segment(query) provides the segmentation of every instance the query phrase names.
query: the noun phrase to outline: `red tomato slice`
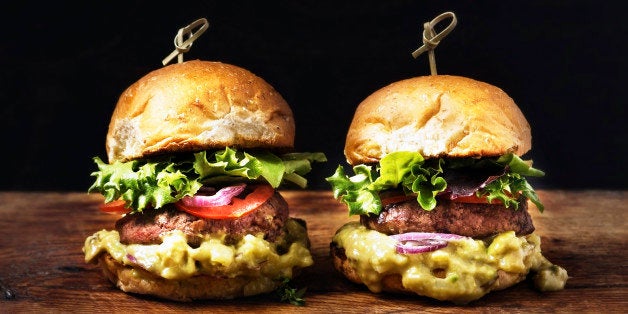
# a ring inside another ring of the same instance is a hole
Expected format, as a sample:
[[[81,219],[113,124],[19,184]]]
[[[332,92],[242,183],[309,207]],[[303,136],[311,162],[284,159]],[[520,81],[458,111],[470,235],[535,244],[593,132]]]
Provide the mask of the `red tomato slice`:
[[[231,204],[218,206],[199,207],[187,206],[180,201],[175,203],[175,204],[179,209],[197,217],[209,219],[227,219],[240,217],[249,213],[264,203],[276,192],[272,186],[264,184],[255,186],[252,192],[243,199],[236,197],[233,198]]]
[[[101,211],[113,214],[125,214],[130,212],[130,209],[125,207],[125,201],[123,200],[118,200],[107,203],[105,203],[100,205],[100,209]]]

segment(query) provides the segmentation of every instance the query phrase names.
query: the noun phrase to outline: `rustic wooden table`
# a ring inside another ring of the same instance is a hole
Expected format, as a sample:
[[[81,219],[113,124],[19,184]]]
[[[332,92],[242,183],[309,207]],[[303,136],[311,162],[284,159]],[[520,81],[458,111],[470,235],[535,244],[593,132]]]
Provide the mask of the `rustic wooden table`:
[[[595,190],[577,191],[550,190],[538,192],[547,209],[543,214],[531,211],[538,232],[541,236],[544,255],[551,261],[566,268],[570,276],[565,290],[549,293],[538,293],[527,280],[509,289],[492,293],[464,307],[415,296],[370,293],[365,287],[350,283],[334,271],[329,256],[329,243],[336,229],[346,222],[355,219],[348,217],[346,209],[326,191],[282,191],[290,206],[291,215],[307,220],[315,265],[305,270],[294,282],[297,287],[307,287],[306,306],[300,307],[280,302],[270,294],[236,300],[179,303],[126,294],[117,289],[103,277],[96,266],[85,263],[81,249],[85,238],[98,230],[105,228],[111,229],[117,217],[99,212],[97,207],[102,201],[101,196],[82,193],[68,193],[0,192],[0,313],[30,312],[126,312],[135,311],[154,312],[169,311],[242,312],[249,311],[257,313],[268,312],[420,312],[441,313],[458,311],[490,313],[497,312],[628,312],[628,191],[603,191]]]

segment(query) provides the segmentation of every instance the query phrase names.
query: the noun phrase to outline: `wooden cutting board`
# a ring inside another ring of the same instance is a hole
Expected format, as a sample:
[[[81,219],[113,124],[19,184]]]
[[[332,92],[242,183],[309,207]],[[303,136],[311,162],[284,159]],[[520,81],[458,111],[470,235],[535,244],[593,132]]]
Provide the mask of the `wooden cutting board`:
[[[541,235],[544,254],[549,260],[567,269],[570,277],[564,291],[541,293],[533,289],[528,280],[506,290],[494,292],[464,307],[416,296],[371,293],[364,287],[348,282],[333,269],[329,255],[329,243],[336,229],[355,218],[348,217],[346,208],[337,202],[329,191],[281,191],[290,206],[291,215],[307,220],[315,264],[304,271],[294,282],[297,287],[307,287],[306,306],[300,307],[280,302],[272,294],[235,300],[178,303],[123,293],[104,278],[96,266],[85,263],[81,248],[86,237],[103,228],[111,229],[117,217],[99,212],[97,207],[102,201],[102,196],[83,193],[68,193],[0,192],[0,313],[31,312],[123,312],[199,311],[216,313],[229,312],[349,312],[420,312],[441,313],[462,311],[469,312],[592,312],[628,312],[628,191],[607,191],[595,190],[577,191],[550,190],[538,192],[546,207],[544,214],[531,210],[537,232]]]

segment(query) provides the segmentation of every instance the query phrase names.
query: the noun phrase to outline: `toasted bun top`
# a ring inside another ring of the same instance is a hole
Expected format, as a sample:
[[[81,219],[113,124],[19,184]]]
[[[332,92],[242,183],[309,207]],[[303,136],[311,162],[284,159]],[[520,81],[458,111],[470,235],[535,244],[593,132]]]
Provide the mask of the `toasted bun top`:
[[[120,97],[111,119],[106,140],[106,146],[109,162],[130,160],[158,154],[200,150],[226,147],[288,149],[293,148],[295,128],[293,114],[290,107],[278,92],[264,80],[245,69],[225,63],[194,60],[167,66],[149,73],[127,88]]]
[[[531,149],[531,131],[528,123],[521,111],[511,98],[502,90],[492,85],[465,77],[441,75],[410,78],[393,83],[376,91],[361,102],[356,110],[347,135],[344,152],[349,164],[372,163],[377,162],[386,154],[397,151],[412,151],[421,153],[425,158],[438,157],[472,157],[497,156],[511,152],[520,156]]]

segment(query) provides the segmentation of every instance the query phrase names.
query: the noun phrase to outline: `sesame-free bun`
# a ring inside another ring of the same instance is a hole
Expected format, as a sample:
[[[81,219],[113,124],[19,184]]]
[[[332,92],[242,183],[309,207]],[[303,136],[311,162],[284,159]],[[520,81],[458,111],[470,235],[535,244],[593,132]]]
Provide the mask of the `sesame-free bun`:
[[[352,165],[377,162],[386,154],[397,151],[407,151],[420,152],[425,158],[438,157],[478,157],[497,156],[511,152],[517,155],[522,155],[531,149],[531,133],[530,126],[519,108],[503,90],[490,84],[464,77],[444,75],[434,75],[411,78],[393,83],[378,90],[362,101],[357,108],[347,134],[344,152],[348,163]]]
[[[153,274],[139,267],[134,267],[126,266],[118,262],[107,253],[98,256],[98,263],[106,277],[120,289],[124,292],[155,296],[160,298],[178,301],[209,300],[232,299],[247,296],[245,290],[251,279],[245,276],[222,277],[206,275],[202,275],[180,280],[170,280]],[[277,282],[275,286],[269,286],[266,293],[271,292],[279,286],[281,282]]]
[[[124,161],[166,153],[183,152],[226,147],[288,149],[293,148],[295,128],[293,114],[290,107],[278,92],[264,80],[245,69],[233,65],[217,62],[195,60],[166,66],[150,72],[126,89],[120,97],[112,116],[106,140],[106,146],[109,162]]]

